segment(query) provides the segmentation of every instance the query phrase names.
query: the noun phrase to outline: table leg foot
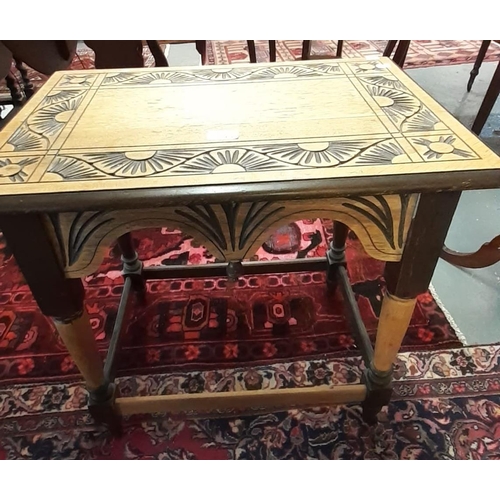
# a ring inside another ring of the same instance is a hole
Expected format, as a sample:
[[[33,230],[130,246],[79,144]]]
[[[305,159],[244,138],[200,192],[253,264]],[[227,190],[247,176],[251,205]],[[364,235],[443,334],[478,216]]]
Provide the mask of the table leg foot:
[[[381,313],[378,327],[373,360],[364,373],[364,382],[367,388],[367,395],[363,405],[363,419],[368,423],[376,423],[376,416],[384,406],[390,402],[392,391],[391,383],[392,379],[392,368],[403,340],[408,328],[415,305],[417,299],[402,299],[391,295],[387,293],[383,300]]]
[[[113,437],[121,437],[123,434],[122,418],[117,412],[114,406],[116,387],[114,383],[106,383],[89,393],[89,411],[91,415],[98,424],[104,424],[107,428]]]
[[[362,378],[362,382],[366,385],[367,390],[366,397],[362,404],[362,417],[365,423],[372,426],[378,422],[377,416],[384,406],[389,404],[392,394],[392,389],[391,385],[392,377],[392,370],[384,372],[380,372],[376,370],[372,363],[365,371]]]

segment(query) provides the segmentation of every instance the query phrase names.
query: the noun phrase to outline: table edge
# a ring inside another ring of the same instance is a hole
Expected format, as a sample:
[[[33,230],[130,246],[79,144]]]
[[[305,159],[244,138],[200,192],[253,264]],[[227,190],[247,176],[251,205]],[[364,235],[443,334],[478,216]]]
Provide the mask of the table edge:
[[[0,195],[0,214],[19,213],[45,213],[76,212],[100,210],[127,210],[168,206],[183,205],[190,203],[218,203],[229,199],[236,202],[292,200],[290,199],[331,198],[345,196],[462,191],[476,189],[491,189],[500,188],[500,168],[480,171],[471,170],[449,173],[417,173],[413,174],[363,177],[353,177],[307,181],[262,182],[219,185],[209,185],[178,187],[166,187],[86,192],[39,193],[22,195]]]

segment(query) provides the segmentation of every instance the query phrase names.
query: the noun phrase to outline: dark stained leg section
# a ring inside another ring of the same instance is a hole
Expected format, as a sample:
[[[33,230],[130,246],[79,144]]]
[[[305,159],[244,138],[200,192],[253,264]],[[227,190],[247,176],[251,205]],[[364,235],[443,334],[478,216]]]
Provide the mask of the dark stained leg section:
[[[342,57],[343,47],[344,41],[342,40],[338,40],[337,45],[336,54],[336,58],[340,58]]]
[[[276,41],[274,40],[270,40],[269,42],[270,58],[270,62],[276,62],[277,53],[276,50]]]
[[[396,51],[393,58],[393,62],[399,66],[401,68],[403,68],[410,44],[410,40],[400,40],[396,49]]]
[[[310,57],[312,42],[311,40],[304,40],[302,46],[302,60],[308,60]]]
[[[93,41],[85,40],[85,44],[95,52],[95,65],[96,69],[131,68],[144,67],[143,50],[143,44],[141,40],[109,40]]]
[[[157,40],[151,40],[146,42],[154,58],[156,67],[167,67],[169,66],[164,52],[162,48]]]
[[[383,53],[384,58],[385,57],[389,57],[391,56],[393,51],[396,46],[397,42],[397,40],[389,40]]]
[[[201,61],[202,65],[206,65],[207,55],[207,41],[205,40],[196,40],[195,43],[196,49],[199,53],[201,57]]]
[[[113,432],[118,432],[119,420],[113,411],[113,397],[114,389],[104,377],[103,365],[84,305],[84,288],[80,279],[66,279],[41,215],[35,214],[0,215],[0,226],[29,287],[43,314],[52,318],[57,330],[84,379],[90,393],[89,410],[101,422],[108,424]]]
[[[448,193],[426,194],[421,195],[416,214],[411,226],[401,261],[397,263],[387,262],[385,272],[387,292],[384,298],[378,328],[373,361],[364,373],[364,382],[367,386],[367,395],[363,405],[363,416],[366,422],[373,423],[382,407],[389,403],[392,391],[391,387],[392,367],[410,322],[417,296],[427,291],[454,213],[460,197],[460,192]]]
[[[257,62],[256,51],[255,41],[253,40],[247,40],[248,49],[250,61],[251,63],[255,63]]]
[[[492,40],[483,40],[480,49],[473,68],[470,74],[470,77],[467,86],[467,91],[470,92],[472,88],[474,81],[478,74],[481,66],[486,54]]]

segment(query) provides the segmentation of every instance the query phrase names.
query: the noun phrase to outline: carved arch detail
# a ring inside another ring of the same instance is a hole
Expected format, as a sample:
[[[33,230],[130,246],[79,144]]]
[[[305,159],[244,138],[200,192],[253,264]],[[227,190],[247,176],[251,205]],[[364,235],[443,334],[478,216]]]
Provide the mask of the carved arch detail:
[[[167,227],[180,230],[194,238],[197,244],[202,245],[220,261],[236,261],[250,258],[277,228],[292,222],[307,218],[326,218],[343,222],[356,233],[366,251],[371,257],[385,261],[399,261],[401,256],[418,195],[380,195],[333,198],[314,200],[294,200],[279,202],[225,202],[217,204],[191,204],[183,206],[148,209],[65,213],[47,216],[46,221],[53,236],[66,276],[72,278],[87,276],[96,270],[102,261],[107,248],[123,233],[151,227]]]

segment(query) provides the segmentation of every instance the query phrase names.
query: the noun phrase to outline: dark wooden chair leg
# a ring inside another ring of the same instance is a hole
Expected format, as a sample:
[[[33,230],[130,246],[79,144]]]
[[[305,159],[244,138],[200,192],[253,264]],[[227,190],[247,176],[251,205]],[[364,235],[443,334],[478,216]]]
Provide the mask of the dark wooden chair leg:
[[[269,43],[270,58],[270,62],[276,62],[277,53],[276,48],[276,41],[274,40],[270,40]]]
[[[410,40],[400,40],[396,49],[396,51],[393,58],[393,62],[396,64],[401,68],[403,68],[410,44]]]
[[[334,221],[333,235],[327,255],[327,281],[328,289],[332,292],[337,288],[337,267],[340,265],[345,265],[345,247],[349,229],[346,225],[339,221]]]
[[[23,82],[23,86],[24,94],[28,100],[34,93],[34,89],[33,85],[29,79],[27,70],[21,60],[14,58],[15,65],[21,76]]]
[[[196,49],[199,53],[201,57],[201,64],[204,65],[206,64],[207,56],[207,41],[205,40],[196,40],[195,43]]]
[[[471,129],[476,135],[480,135],[481,132],[488,118],[500,92],[500,61],[496,69],[485,96]]]
[[[393,51],[396,46],[397,42],[397,40],[389,40],[387,44],[383,53],[383,56],[386,57],[391,57]]]
[[[474,81],[477,76],[490,44],[492,40],[486,40],[481,42],[482,43],[477,57],[473,68],[470,74],[470,77],[467,86],[467,91],[470,92],[472,88]]]
[[[168,62],[164,53],[158,41],[156,40],[150,40],[146,41],[149,48],[154,58],[156,67],[169,67]]]
[[[311,40],[304,40],[302,46],[302,60],[309,60],[311,52],[312,42]]]
[[[336,54],[336,58],[340,58],[342,57],[343,47],[344,41],[342,40],[338,40],[337,45]]]
[[[253,40],[247,40],[248,49],[250,61],[251,63],[255,63],[257,62],[256,51],[255,41]]]

